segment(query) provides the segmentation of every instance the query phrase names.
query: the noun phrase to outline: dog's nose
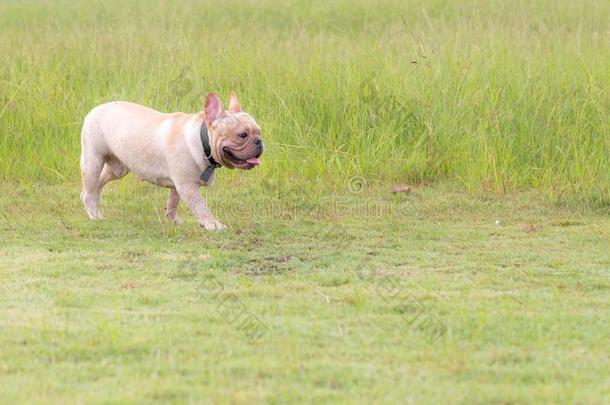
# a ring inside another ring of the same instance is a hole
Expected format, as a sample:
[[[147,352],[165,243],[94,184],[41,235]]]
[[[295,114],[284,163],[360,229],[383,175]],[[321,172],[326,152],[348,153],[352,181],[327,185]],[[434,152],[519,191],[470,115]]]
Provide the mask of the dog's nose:
[[[257,147],[257,156],[258,158],[261,154],[262,156],[264,146],[263,145],[262,139],[260,137],[256,137],[254,141],[254,142]]]

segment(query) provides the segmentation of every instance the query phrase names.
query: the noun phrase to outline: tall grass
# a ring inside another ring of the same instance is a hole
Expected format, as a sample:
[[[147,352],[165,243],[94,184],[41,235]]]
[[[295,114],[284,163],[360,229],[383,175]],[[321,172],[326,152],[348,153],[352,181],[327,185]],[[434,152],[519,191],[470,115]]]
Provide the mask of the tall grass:
[[[269,149],[257,176],[331,182],[357,173],[384,181],[426,182],[448,178],[476,187],[504,190],[534,187],[554,193],[580,195],[607,205],[610,194],[610,2],[602,0],[476,1],[268,1],[104,1],[72,2],[0,2],[0,179],[71,181],[78,179],[79,132],[83,117],[94,105],[116,99],[130,100],[162,110],[201,111],[204,93],[215,90],[226,96],[233,87],[241,94],[242,105],[259,120]]]

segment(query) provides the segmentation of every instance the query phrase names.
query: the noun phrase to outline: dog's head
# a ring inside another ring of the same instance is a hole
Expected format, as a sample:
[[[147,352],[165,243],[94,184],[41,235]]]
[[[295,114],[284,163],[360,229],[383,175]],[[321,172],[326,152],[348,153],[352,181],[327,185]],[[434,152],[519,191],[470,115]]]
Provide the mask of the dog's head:
[[[224,110],[222,102],[216,93],[208,94],[205,104],[204,115],[210,134],[210,142],[214,157],[219,163],[228,168],[236,168],[248,170],[260,164],[259,158],[263,152],[263,145],[260,128],[252,116],[242,111],[236,93],[231,91],[231,99],[228,110]]]

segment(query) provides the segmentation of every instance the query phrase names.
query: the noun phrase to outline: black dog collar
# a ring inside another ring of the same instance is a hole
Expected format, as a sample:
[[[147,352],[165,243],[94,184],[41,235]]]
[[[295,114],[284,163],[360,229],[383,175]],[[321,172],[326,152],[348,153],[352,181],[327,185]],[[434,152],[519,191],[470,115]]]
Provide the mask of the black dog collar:
[[[200,132],[200,136],[203,148],[204,158],[208,160],[209,164],[204,170],[200,176],[200,180],[204,182],[208,182],[216,168],[222,167],[222,165],[215,161],[212,155],[211,148],[209,143],[209,139],[207,125],[204,119]]]

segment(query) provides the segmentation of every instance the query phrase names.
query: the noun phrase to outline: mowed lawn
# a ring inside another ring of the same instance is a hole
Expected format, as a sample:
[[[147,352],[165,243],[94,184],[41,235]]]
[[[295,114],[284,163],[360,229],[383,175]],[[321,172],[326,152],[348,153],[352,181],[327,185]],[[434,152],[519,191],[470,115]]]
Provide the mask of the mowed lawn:
[[[130,181],[109,186],[105,196],[105,222],[88,222],[78,199],[78,186],[27,186],[5,183],[0,204],[0,272],[1,276],[0,393],[3,402],[210,402],[215,403],[286,402],[501,403],[606,403],[608,398],[609,267],[610,219],[601,213],[579,209],[553,208],[529,192],[492,198],[439,186],[414,188],[409,195],[392,195],[387,186],[372,186],[356,194],[343,189],[312,192],[286,189],[288,198],[266,197],[263,191],[224,182],[208,198],[218,218],[230,227],[224,234],[203,232],[183,206],[184,225],[172,226],[162,221],[165,191]]]

